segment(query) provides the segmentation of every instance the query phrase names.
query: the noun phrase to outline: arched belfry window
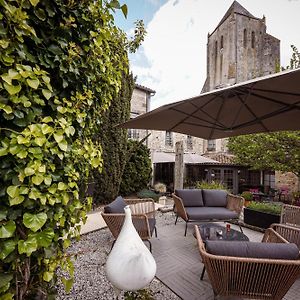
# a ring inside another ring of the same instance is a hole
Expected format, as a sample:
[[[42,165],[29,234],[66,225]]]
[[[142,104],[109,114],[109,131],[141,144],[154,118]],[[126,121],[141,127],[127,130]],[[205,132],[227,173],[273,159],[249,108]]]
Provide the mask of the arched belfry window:
[[[220,45],[220,50],[222,50],[224,46],[223,43],[224,42],[223,39],[223,35],[221,36]]]
[[[244,29],[243,36],[243,45],[245,49],[247,46],[247,29]]]
[[[251,36],[251,47],[254,48],[255,48],[255,33],[256,32],[252,31]]]

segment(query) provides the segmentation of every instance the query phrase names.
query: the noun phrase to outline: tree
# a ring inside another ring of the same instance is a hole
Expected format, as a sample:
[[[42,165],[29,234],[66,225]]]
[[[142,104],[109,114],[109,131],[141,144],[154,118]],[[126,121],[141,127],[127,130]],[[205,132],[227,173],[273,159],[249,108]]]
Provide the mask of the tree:
[[[134,82],[132,74],[124,74],[123,77],[121,90],[119,94],[112,102],[109,108],[104,115],[101,124],[101,129],[98,134],[97,137],[101,143],[103,151],[103,171],[101,172],[94,170],[94,187],[93,192],[94,198],[94,202],[110,202],[118,196],[122,175],[127,162],[129,153],[127,151],[127,130],[125,129],[118,128],[117,125],[129,120],[131,98],[134,86]]]
[[[84,197],[85,186],[92,169],[102,167],[101,146],[96,138],[96,132],[102,130],[100,126],[103,114],[119,93],[123,76],[129,73],[129,66],[127,50],[132,44],[115,25],[111,10],[120,8],[126,13],[126,6],[121,7],[118,1],[82,0],[75,1],[55,0],[17,0],[13,1],[1,0],[0,8],[0,173],[0,299],[44,299],[53,292],[56,282],[56,269],[60,267],[69,272],[69,276],[61,278],[67,289],[72,286],[73,266],[70,258],[65,252],[73,237],[79,237],[80,221],[86,221],[86,212],[90,207],[91,199]]]
[[[267,134],[257,134],[234,137],[230,138],[228,144],[228,148],[236,157],[235,159],[237,163],[251,167],[254,169],[269,169],[286,172],[291,172],[300,177],[300,131],[297,132],[279,132]]]
[[[133,141],[129,140],[128,143],[128,153],[131,153],[129,161],[126,163],[120,187],[120,193],[123,195],[129,195],[133,193],[137,192],[147,187],[151,178],[151,174],[152,170],[150,156],[150,150],[144,145],[137,141]]]

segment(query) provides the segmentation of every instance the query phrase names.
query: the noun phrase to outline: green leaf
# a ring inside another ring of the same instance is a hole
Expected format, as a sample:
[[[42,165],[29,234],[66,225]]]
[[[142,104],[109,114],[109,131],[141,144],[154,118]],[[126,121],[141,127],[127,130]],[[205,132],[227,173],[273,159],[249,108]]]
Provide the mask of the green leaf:
[[[63,151],[67,151],[68,145],[68,143],[64,140],[59,143],[58,144],[59,148]]]
[[[40,174],[38,174],[32,177],[32,182],[36,185],[40,185],[44,180],[44,176]]]
[[[37,250],[38,244],[36,239],[34,236],[30,236],[26,239],[28,240],[19,240],[18,245],[18,251],[20,254],[27,253],[25,254],[29,257],[32,253],[33,252]]]
[[[17,157],[21,158],[22,159],[26,158],[28,154],[29,153],[25,150],[21,150],[21,151],[17,153]]]
[[[9,94],[12,95],[19,93],[21,90],[21,85],[15,85],[17,86],[7,84],[7,83],[2,84],[4,85],[4,87]]]
[[[62,191],[67,189],[68,187],[68,185],[63,182],[59,182],[58,185],[58,190],[61,190]]]
[[[56,134],[53,135],[56,142],[59,143],[64,139],[64,138],[63,134],[54,133]]]
[[[45,137],[43,136],[41,137],[37,137],[35,138],[35,142],[38,146],[42,147],[40,146],[43,146],[46,141],[47,141]]]
[[[44,179],[44,183],[48,186],[50,186],[52,182],[52,180],[51,176],[46,176]]]
[[[5,209],[1,208],[0,213],[0,221],[1,221],[5,220],[7,216],[7,211],[8,213],[7,209]]]
[[[34,232],[38,231],[39,229],[43,227],[47,220],[47,214],[45,213],[41,213],[35,214],[25,213],[23,216],[23,223],[26,227],[30,229]]]
[[[26,176],[30,176],[34,174],[35,174],[35,173],[34,169],[30,167],[26,167],[24,171],[24,172]]]
[[[16,244],[16,242],[12,239],[8,239],[10,240],[5,240],[1,243],[0,244],[0,259],[3,260],[10,254],[14,251]]]
[[[10,220],[5,224],[1,226],[0,227],[0,238],[8,238],[13,236],[16,229],[16,225],[14,221]]]
[[[48,116],[46,118],[45,116],[42,120],[42,122],[46,123],[53,122],[53,121],[52,117]]]
[[[9,198],[9,200],[10,206],[17,205],[21,203],[25,200],[25,197],[20,195],[20,196],[15,197],[13,198]]]
[[[11,274],[2,274],[4,273],[0,274],[0,288],[2,288],[6,285],[11,283],[9,282],[13,279],[13,275]]]
[[[47,89],[42,89],[43,96],[48,100],[50,99],[52,95],[51,91],[50,91]]]
[[[29,86],[34,89],[37,89],[40,83],[41,82],[37,79],[31,79],[27,78],[26,81]]]
[[[121,6],[121,11],[122,9],[123,14],[127,20],[128,10],[127,5],[125,4]]]
[[[69,279],[68,279],[64,277],[61,278],[61,279],[66,291],[66,293],[69,293],[72,287],[74,282],[74,278],[73,277]]]
[[[14,198],[12,197],[15,197],[19,195],[19,187],[17,186],[9,186],[7,189],[7,193],[10,197]]]
[[[35,6],[38,4],[40,0],[29,0],[32,5]]]
[[[0,148],[0,157],[3,156],[7,155],[8,153],[8,148]]]
[[[50,126],[46,124],[43,124],[42,127],[42,133],[44,134],[48,134],[53,132],[53,128]]]
[[[54,230],[52,228],[48,228],[43,231],[36,234],[36,236],[39,248],[40,247],[45,247],[45,248],[49,247],[52,242],[53,239],[55,235]]]
[[[47,282],[50,282],[52,279],[54,274],[55,273],[51,272],[47,271],[49,272],[44,272],[43,276],[43,280]]]
[[[12,107],[8,105],[3,104],[5,103],[0,103],[0,109],[4,110],[6,112],[4,113],[11,114],[13,112]]]

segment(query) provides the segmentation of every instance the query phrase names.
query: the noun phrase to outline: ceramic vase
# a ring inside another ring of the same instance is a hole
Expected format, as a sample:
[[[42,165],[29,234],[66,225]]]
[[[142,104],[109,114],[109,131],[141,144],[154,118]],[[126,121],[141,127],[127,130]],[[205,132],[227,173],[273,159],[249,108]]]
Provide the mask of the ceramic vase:
[[[156,271],[156,263],[151,253],[139,236],[132,222],[131,211],[128,205],[124,208],[125,212],[125,217],[123,226],[111,252],[108,257],[106,264],[106,273],[109,280],[117,289],[128,291],[135,291],[143,288],[151,282],[155,275]]]

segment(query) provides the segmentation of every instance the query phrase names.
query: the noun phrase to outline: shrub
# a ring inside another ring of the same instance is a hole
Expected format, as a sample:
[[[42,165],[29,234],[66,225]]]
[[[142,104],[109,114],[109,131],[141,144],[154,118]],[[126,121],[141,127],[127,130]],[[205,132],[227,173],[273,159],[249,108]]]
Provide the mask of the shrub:
[[[151,172],[152,172],[150,156],[150,150],[144,145],[136,141],[128,140],[128,153],[131,153],[130,159],[125,166],[124,172],[122,177],[122,181],[120,187],[120,194],[124,195],[124,196],[132,194],[143,189],[147,187],[151,178]]]
[[[155,184],[154,187],[155,192],[162,193],[166,193],[167,189],[166,185],[163,183],[159,183],[159,182]]]
[[[252,201],[253,199],[253,194],[252,193],[248,191],[244,191],[241,195],[245,200],[246,201]]]
[[[156,203],[159,200],[160,194],[158,194],[152,191],[147,189],[142,189],[144,190],[139,191],[137,194],[138,197],[143,199],[144,198],[152,198]]]
[[[208,181],[203,181],[199,182],[200,181],[196,182],[196,188],[199,189],[215,189],[226,190],[227,192],[227,187],[221,183],[216,181],[206,182]]]
[[[248,206],[248,208],[258,211],[274,214],[279,215],[281,214],[281,206],[280,204],[276,204],[268,202],[258,202],[252,201]]]
[[[0,299],[46,299],[53,292],[56,282],[56,269],[59,267],[70,272],[70,277],[61,278],[67,289],[71,288],[73,277],[73,267],[70,257],[65,254],[65,249],[70,245],[72,236],[79,237],[80,221],[85,221],[91,200],[84,197],[85,186],[92,168],[102,168],[101,148],[94,138],[96,131],[101,130],[100,123],[102,114],[117,95],[121,87],[122,72],[128,73],[127,41],[123,33],[114,26],[110,9],[102,3],[110,3],[105,1],[83,0],[77,1],[49,0],[0,1],[0,95],[0,187]],[[111,1],[112,6],[117,7],[118,1]]]

